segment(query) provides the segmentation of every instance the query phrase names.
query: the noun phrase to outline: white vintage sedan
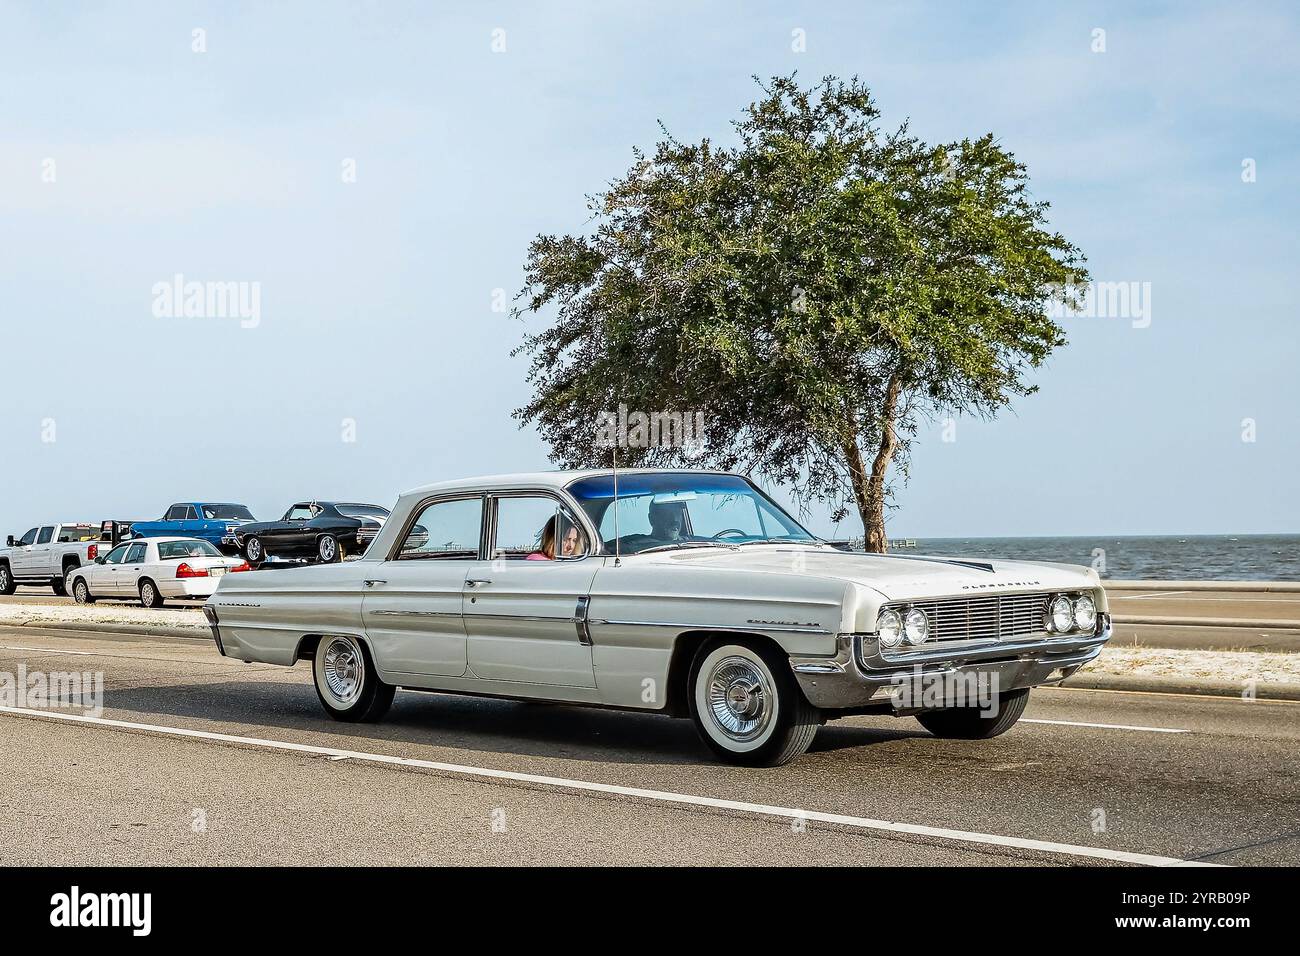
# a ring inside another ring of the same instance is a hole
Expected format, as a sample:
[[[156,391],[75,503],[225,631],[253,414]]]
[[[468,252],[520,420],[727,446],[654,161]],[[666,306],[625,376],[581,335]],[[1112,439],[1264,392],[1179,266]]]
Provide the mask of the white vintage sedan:
[[[1105,594],[1094,571],[1066,565],[848,553],[817,539],[746,478],[726,473],[642,470],[520,474],[444,482],[404,494],[365,557],[349,563],[226,577],[204,608],[219,652],[232,658],[285,665],[311,660],[318,696],[329,715],[345,721],[378,720],[388,710],[397,688],[573,703],[690,716],[704,742],[723,760],[748,765],[778,765],[801,755],[825,720],[863,712],[911,715],[939,737],[982,738],[1004,733],[1021,716],[1031,687],[1064,679],[1098,655],[1111,632]]]
[[[211,597],[225,574],[251,570],[242,558],[225,556],[209,542],[197,538],[160,537],[132,540],[122,543],[90,564],[69,572],[66,585],[78,604],[89,604],[101,598],[137,600],[146,608],[159,608],[168,599],[205,599]]]

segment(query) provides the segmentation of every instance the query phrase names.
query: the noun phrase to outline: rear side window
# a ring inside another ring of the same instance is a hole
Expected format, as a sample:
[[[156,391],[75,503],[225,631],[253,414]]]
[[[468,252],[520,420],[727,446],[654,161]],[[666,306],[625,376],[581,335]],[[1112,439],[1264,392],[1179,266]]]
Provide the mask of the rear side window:
[[[100,530],[90,525],[64,525],[60,527],[58,541],[62,543],[76,543],[99,540]]]
[[[434,502],[422,510],[404,540],[398,558],[403,560],[412,559],[473,560],[478,557],[483,515],[483,501],[481,497]]]
[[[47,544],[52,540],[54,532],[54,528],[52,525],[47,527],[41,527],[39,535],[36,544]]]
[[[147,549],[147,545],[140,543],[136,543],[131,546],[126,556],[125,563],[139,563],[144,561]]]

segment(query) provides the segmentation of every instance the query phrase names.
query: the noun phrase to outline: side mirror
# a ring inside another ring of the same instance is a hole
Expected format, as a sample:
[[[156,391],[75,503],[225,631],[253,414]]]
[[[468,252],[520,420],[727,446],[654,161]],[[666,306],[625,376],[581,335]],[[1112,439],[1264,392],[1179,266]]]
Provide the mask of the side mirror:
[[[14,535],[8,535],[7,538],[6,545],[9,547],[13,547],[16,543]]]
[[[106,563],[106,559],[103,555],[95,558],[95,564],[102,565]]]

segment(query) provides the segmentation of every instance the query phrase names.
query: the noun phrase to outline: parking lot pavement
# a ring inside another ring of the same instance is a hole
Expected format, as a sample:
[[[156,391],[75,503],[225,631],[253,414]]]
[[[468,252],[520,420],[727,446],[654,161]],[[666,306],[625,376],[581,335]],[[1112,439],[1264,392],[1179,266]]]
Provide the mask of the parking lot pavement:
[[[808,755],[785,768],[755,771],[714,764],[687,722],[640,714],[403,692],[385,724],[346,726],[322,714],[306,669],[243,664],[220,658],[208,641],[0,627],[0,669],[103,671],[106,719],[129,727],[0,713],[6,739],[0,770],[12,784],[0,818],[7,862],[240,863],[453,862],[476,863],[759,863],[1100,864],[1129,862],[1127,855],[1238,864],[1300,864],[1300,704],[1060,689],[1036,690],[1025,720],[1005,737],[983,742],[939,741],[909,719],[855,718],[826,725]]]

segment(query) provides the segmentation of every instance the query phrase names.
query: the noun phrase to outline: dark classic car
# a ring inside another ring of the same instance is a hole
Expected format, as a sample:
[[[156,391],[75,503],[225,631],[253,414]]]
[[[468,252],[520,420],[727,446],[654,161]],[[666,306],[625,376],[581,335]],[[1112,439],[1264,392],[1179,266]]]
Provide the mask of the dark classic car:
[[[389,515],[388,509],[373,504],[321,501],[309,501],[293,504],[279,521],[249,523],[240,526],[233,531],[240,551],[252,565],[258,565],[269,557],[308,559],[324,563],[331,563],[364,551],[379,532]]]

